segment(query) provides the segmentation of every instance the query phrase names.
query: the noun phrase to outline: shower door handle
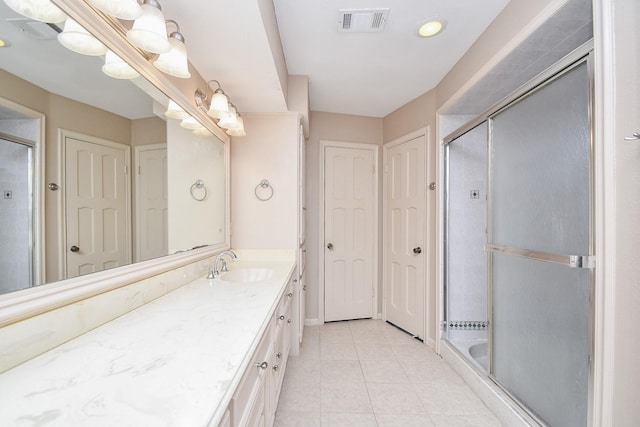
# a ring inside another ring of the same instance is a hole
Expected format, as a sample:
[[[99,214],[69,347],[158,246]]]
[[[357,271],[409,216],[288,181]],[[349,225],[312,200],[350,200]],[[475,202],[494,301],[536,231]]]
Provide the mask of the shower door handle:
[[[421,254],[422,250],[421,247],[415,247],[417,248],[413,248],[413,253],[416,254]]]

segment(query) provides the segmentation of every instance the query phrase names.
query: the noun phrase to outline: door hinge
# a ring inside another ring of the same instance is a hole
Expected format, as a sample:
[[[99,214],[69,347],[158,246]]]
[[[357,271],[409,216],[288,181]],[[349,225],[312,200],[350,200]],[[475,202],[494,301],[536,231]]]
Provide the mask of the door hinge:
[[[127,175],[128,173],[128,167],[126,164],[124,167],[124,174]]]

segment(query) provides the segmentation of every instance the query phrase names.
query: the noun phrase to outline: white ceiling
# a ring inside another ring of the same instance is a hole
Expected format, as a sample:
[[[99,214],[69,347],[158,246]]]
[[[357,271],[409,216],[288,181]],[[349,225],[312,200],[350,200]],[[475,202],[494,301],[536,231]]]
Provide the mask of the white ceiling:
[[[226,1],[204,0],[160,0],[166,18],[177,21],[185,37],[190,60],[204,78],[218,80],[241,112],[286,112],[286,90],[281,87],[277,66],[279,57],[277,30],[269,26],[271,15],[275,13],[288,73],[309,75],[311,110],[382,117],[434,87],[451,68],[504,7],[509,0],[401,0],[242,0]],[[14,39],[14,47],[0,51],[0,66],[13,74],[27,73],[25,78],[49,90],[85,102],[130,118],[150,116],[150,99],[137,101],[129,82],[110,79],[100,72],[101,59],[81,56],[66,50],[54,40],[39,41],[47,54],[36,64],[34,55],[18,56],[17,46],[25,36],[12,33],[12,28],[3,22],[0,32],[8,33]],[[338,33],[339,9],[388,7],[390,11],[384,32],[376,33]],[[418,25],[428,17],[446,18],[447,26],[443,34],[424,40],[416,35]],[[56,77],[52,83],[39,82],[39,72],[44,70],[50,76]],[[70,69],[59,67],[59,58],[68,63],[85,62],[85,66],[76,65]],[[0,1],[0,16],[15,15]],[[87,87],[77,94],[69,95],[82,82],[87,82]],[[116,86],[126,86],[124,92],[133,95],[129,97],[120,96]],[[65,81],[72,84],[70,88],[61,87]]]
[[[401,0],[273,0],[289,74],[309,75],[311,110],[382,117],[434,87],[445,75],[504,7],[509,0]],[[231,1],[189,0],[187,8],[182,0],[160,0],[166,18],[177,20],[185,36],[191,61],[205,79],[218,79],[241,112],[285,111],[284,99],[262,18],[265,8],[271,6],[270,0],[237,0]],[[385,30],[379,33],[342,33],[337,30],[339,8],[390,8]],[[425,40],[417,36],[418,25],[429,17],[446,18],[447,26],[443,34]]]

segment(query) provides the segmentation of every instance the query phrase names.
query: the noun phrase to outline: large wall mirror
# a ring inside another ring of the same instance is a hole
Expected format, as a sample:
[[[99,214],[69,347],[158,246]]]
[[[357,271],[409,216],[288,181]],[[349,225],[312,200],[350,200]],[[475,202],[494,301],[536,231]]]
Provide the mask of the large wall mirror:
[[[218,248],[228,245],[227,215],[229,146],[211,132],[212,122],[196,129],[184,129],[179,122],[165,115],[170,98],[144,78],[116,79],[103,74],[104,57],[79,55],[62,46],[57,38],[60,27],[31,20],[15,13],[0,1],[0,36],[7,44],[0,48],[0,228],[0,295],[36,286],[203,247]]]

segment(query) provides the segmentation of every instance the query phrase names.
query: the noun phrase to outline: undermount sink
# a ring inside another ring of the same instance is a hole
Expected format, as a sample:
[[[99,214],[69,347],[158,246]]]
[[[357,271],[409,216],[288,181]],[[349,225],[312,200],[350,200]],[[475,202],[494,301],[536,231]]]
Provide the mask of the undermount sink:
[[[258,282],[270,280],[274,275],[274,271],[269,268],[261,268],[253,267],[251,268],[237,268],[225,273],[220,276],[220,280],[231,282],[243,283]]]

